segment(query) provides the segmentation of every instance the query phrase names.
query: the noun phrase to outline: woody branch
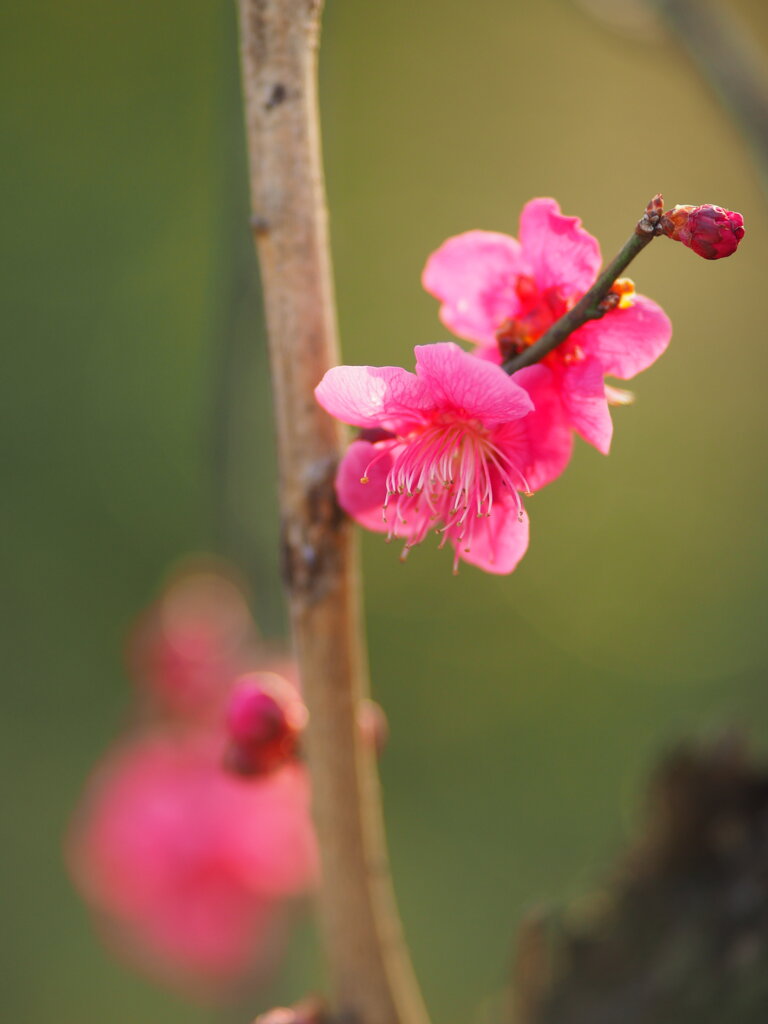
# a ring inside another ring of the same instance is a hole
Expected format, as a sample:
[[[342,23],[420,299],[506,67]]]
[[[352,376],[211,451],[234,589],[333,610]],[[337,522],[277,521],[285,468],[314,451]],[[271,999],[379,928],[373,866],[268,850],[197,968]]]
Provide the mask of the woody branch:
[[[322,2],[313,0],[239,0],[242,68],[254,235],[259,258],[266,313],[276,413],[284,568],[294,642],[310,720],[307,749],[322,870],[321,915],[336,1015],[364,1024],[425,1024],[426,1015],[403,941],[387,863],[379,787],[372,751],[361,742],[357,722],[358,705],[367,692],[367,666],[362,638],[358,570],[351,527],[337,508],[332,481],[344,442],[338,426],[314,401],[313,390],[327,369],[339,362],[316,96],[316,63]]]

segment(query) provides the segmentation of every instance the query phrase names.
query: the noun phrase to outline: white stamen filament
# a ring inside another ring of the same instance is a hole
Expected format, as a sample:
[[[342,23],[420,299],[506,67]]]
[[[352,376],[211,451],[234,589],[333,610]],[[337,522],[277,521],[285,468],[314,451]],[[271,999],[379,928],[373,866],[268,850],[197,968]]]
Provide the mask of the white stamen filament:
[[[435,527],[435,520],[442,521],[435,531],[441,536],[440,547],[450,538],[456,547],[454,566],[456,572],[461,551],[470,552],[477,521],[492,515],[494,500],[511,499],[522,521],[523,509],[518,490],[531,493],[525,476],[509,454],[493,443],[488,431],[479,423],[456,418],[449,422],[429,424],[420,431],[381,446],[365,471],[362,481],[367,482],[371,467],[386,454],[391,455],[393,462],[386,479],[386,497],[382,509],[383,521],[389,525],[388,540],[395,535],[407,537],[402,558]],[[394,507],[394,517],[389,514],[390,501]]]

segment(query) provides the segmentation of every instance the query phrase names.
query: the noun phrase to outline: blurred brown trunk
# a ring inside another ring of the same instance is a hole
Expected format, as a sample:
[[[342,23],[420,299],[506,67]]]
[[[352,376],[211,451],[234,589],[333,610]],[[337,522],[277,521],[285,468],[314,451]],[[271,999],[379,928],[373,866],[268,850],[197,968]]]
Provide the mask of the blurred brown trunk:
[[[648,817],[643,832],[623,860],[612,883],[592,898],[564,913],[537,913],[521,928],[514,970],[514,989],[511,1018],[514,1024],[764,1024],[768,1019],[768,769],[751,765],[741,745],[731,739],[705,749],[682,747],[664,762],[651,786]]]

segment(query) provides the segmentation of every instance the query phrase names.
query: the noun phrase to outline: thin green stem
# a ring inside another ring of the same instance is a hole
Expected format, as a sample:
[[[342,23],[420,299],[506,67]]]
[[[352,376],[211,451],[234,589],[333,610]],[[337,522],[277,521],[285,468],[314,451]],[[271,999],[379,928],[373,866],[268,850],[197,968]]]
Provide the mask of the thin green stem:
[[[656,236],[662,198],[658,195],[648,205],[646,212],[633,233],[619,252],[576,305],[553,324],[536,342],[503,362],[503,369],[510,374],[538,362],[563,342],[575,331],[588,321],[601,318],[606,313],[605,300],[615,282],[632,261],[650,242]]]

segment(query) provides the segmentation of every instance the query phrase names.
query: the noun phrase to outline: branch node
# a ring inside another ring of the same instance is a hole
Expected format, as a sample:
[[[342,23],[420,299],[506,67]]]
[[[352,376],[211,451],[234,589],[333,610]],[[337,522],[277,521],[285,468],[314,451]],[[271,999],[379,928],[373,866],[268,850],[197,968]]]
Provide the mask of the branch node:
[[[656,236],[662,233],[661,222],[661,217],[663,213],[663,194],[657,193],[649,202],[643,215],[636,226],[636,233],[642,237],[649,236]]]

